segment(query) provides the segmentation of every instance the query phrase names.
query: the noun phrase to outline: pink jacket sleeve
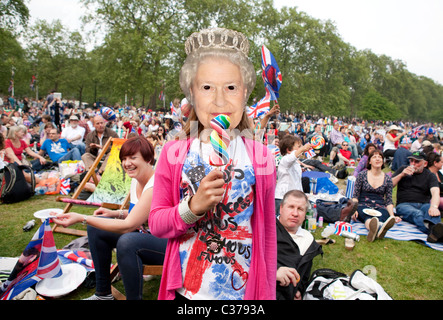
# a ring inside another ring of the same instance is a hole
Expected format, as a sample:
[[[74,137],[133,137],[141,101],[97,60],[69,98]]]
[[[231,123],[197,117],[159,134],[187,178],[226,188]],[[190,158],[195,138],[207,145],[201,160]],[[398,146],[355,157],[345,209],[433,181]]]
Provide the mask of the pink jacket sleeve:
[[[186,232],[192,226],[185,223],[180,216],[178,211],[178,207],[180,199],[180,184],[182,164],[180,156],[182,156],[180,148],[176,148],[187,144],[182,141],[173,141],[166,144],[162,151],[155,170],[155,178],[152,204],[148,222],[151,233],[155,236],[161,238],[175,238]]]

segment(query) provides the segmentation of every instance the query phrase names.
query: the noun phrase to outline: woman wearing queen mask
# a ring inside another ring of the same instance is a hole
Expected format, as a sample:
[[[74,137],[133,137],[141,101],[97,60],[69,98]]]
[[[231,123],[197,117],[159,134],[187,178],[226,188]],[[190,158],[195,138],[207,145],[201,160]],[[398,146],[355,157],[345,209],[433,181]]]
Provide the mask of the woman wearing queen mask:
[[[192,108],[181,135],[174,141],[169,142],[165,145],[158,161],[149,226],[152,234],[158,237],[168,238],[168,242],[160,288],[159,299],[217,299],[221,300],[242,299],[276,299],[276,238],[274,205],[275,165],[272,156],[265,146],[253,140],[245,107],[256,80],[255,70],[248,58],[249,43],[243,34],[232,30],[215,28],[192,34],[185,43],[187,58],[180,72],[180,84]],[[209,157],[213,151],[208,134],[212,132],[211,121],[220,114],[230,117],[230,126],[226,131],[231,137],[226,149],[230,161],[218,168],[210,165]]]

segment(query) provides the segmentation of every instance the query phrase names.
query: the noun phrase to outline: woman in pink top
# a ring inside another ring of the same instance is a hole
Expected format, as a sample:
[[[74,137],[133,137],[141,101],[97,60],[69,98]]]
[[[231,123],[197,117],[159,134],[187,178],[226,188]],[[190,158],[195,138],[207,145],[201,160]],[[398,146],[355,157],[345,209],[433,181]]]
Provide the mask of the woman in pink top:
[[[159,294],[159,299],[217,299],[221,300],[260,299],[276,299],[276,241],[274,195],[276,179],[274,160],[266,147],[254,140],[245,108],[250,94],[255,85],[256,73],[248,57],[249,43],[243,34],[230,30],[217,28],[204,30],[189,37],[184,47],[188,56],[181,70],[180,79],[181,87],[192,107],[187,123],[177,139],[165,144],[157,164],[152,206],[149,218],[149,226],[152,234],[158,237],[168,238],[168,242]],[[218,168],[211,166],[209,160],[212,148],[208,138],[211,131],[210,121],[220,114],[228,115],[232,121],[227,131],[231,138],[228,148],[229,162]]]

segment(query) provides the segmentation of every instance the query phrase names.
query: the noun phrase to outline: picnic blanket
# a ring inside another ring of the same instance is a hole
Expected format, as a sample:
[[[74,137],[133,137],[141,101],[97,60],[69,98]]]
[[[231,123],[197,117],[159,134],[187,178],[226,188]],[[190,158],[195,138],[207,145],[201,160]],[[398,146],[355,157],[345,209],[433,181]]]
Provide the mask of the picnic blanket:
[[[395,224],[392,228],[388,230],[385,236],[387,238],[404,241],[418,241],[431,248],[439,251],[443,251],[443,243],[433,243],[427,242],[427,235],[419,230],[416,226],[412,224],[405,221],[401,221]],[[352,221],[352,230],[359,235],[367,236],[368,232],[363,223],[359,222]]]

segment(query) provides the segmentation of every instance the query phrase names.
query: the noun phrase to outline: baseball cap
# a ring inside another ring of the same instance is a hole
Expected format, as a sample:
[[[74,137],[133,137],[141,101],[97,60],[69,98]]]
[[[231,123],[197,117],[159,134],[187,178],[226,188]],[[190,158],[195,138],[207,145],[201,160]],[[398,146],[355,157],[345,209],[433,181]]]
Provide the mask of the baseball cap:
[[[426,154],[424,152],[420,151],[415,151],[417,152],[412,153],[412,155],[408,156],[408,159],[422,160],[426,160]]]

